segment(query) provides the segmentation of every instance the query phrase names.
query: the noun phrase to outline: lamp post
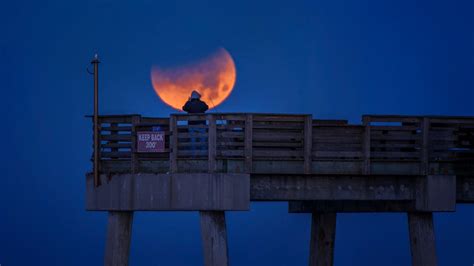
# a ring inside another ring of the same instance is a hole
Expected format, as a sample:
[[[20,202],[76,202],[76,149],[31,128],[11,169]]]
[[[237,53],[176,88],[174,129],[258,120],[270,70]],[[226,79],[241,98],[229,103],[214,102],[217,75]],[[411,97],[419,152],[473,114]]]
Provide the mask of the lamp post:
[[[94,78],[94,111],[93,116],[94,138],[94,163],[93,167],[94,179],[94,184],[96,187],[100,185],[99,170],[99,160],[100,156],[99,139],[99,127],[98,116],[99,108],[98,99],[99,95],[98,88],[98,73],[99,69],[98,67],[100,62],[98,58],[98,54],[95,54],[93,59],[91,62],[94,68],[93,72]]]

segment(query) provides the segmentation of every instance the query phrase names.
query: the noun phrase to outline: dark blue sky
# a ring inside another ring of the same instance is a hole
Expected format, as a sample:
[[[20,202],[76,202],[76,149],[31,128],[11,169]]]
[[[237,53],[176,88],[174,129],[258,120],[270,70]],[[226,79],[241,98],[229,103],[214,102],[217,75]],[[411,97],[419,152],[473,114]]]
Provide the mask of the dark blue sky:
[[[106,213],[91,213],[84,210],[84,174],[91,168],[90,159],[92,140],[91,123],[83,117],[92,112],[92,80],[85,70],[95,50],[101,55],[101,112],[106,113],[139,113],[152,116],[166,116],[173,111],[159,100],[152,89],[149,76],[152,65],[171,66],[191,61],[212,53],[219,47],[225,47],[233,56],[237,67],[237,83],[229,99],[216,110],[220,112],[277,112],[310,113],[319,118],[344,118],[356,123],[366,113],[474,115],[474,1],[234,1],[19,1],[1,1],[0,14],[1,30],[0,47],[3,126],[1,132],[3,146],[0,185],[0,262],[1,266],[36,265],[101,265],[106,231]],[[252,211],[228,213],[231,265],[306,265],[309,245],[310,215],[287,214],[287,204],[252,204]],[[346,214],[338,216],[335,265],[410,265],[406,215],[402,214]],[[194,213],[136,213],[134,224],[130,265],[202,265],[198,214]],[[439,265],[472,265],[474,261],[474,206],[458,206],[457,213],[437,214],[435,220]]]

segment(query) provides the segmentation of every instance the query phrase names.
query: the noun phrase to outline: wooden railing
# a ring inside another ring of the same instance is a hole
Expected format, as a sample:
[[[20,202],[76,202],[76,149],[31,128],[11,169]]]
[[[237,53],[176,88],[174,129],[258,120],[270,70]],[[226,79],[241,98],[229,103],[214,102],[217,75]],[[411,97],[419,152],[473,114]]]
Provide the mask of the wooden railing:
[[[310,115],[256,114],[227,114],[214,113],[198,115],[174,114],[167,118],[149,118],[138,115],[104,116],[99,117],[101,173],[124,172],[149,172],[208,171],[211,167],[217,171],[242,172],[273,172],[300,171],[306,173],[349,173],[368,174],[395,173],[399,174],[440,173],[472,173],[474,160],[474,117],[404,116],[391,116],[369,115],[363,116],[362,124],[352,125],[343,120],[313,120]],[[136,148],[136,131],[154,131],[165,132],[165,150],[161,153],[137,153]]]

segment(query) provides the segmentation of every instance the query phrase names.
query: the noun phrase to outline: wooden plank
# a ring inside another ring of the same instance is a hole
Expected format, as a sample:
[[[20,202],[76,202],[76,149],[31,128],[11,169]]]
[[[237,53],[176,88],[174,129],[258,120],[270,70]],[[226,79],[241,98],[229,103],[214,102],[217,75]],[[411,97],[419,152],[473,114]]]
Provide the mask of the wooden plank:
[[[205,133],[187,132],[180,132],[178,131],[177,135],[179,139],[188,139],[192,137],[197,138],[207,138],[209,134]]]
[[[131,149],[132,143],[105,143],[100,145],[102,146],[100,147],[105,148],[115,148],[122,149],[127,148]]]
[[[312,154],[313,157],[315,157],[315,159],[322,157],[363,157],[363,155],[364,155],[362,151],[313,151]]]
[[[246,115],[245,126],[245,137],[244,141],[245,157],[245,172],[250,174],[253,170],[252,162],[253,158],[253,116],[251,115]]]
[[[403,141],[399,142],[392,142],[377,141],[373,140],[371,143],[371,148],[374,149],[378,149],[382,148],[389,149],[411,148],[416,149],[421,149],[421,145],[420,144]]]
[[[213,114],[216,118],[216,120],[221,120],[238,121],[245,121],[245,118],[246,114],[223,114],[213,113]]]
[[[224,132],[220,131],[222,132],[217,132],[217,136],[219,139],[226,138],[231,138],[241,140],[243,140],[245,136],[245,133],[243,132],[230,132],[226,131]]]
[[[419,122],[420,118],[419,116],[413,116],[393,115],[365,115],[364,114],[363,119],[367,119],[371,122],[403,122],[414,123]]]
[[[430,118],[430,121],[433,123],[438,123],[455,124],[474,124],[474,117],[457,118],[453,118],[448,117],[444,118]]]
[[[412,266],[437,266],[437,261],[434,230],[433,221],[433,216],[431,212],[415,212],[411,213],[408,213],[408,220],[409,232],[410,244],[412,259]]]
[[[348,120],[340,120],[322,119],[314,119],[312,122],[313,125],[346,125],[348,124]]]
[[[101,152],[101,157],[104,158],[131,158],[131,152],[125,151],[120,151],[118,152]]]
[[[216,133],[216,123],[215,116],[211,115],[207,115],[208,125],[208,169],[209,173],[214,173],[216,170],[216,142],[217,138]]]
[[[380,151],[372,151],[371,154],[371,158],[415,158],[419,160],[421,154],[419,151],[407,152],[387,151],[384,152]]]
[[[273,132],[265,133],[253,131],[253,140],[256,141],[276,141],[274,142],[283,141],[303,141],[304,137],[302,132],[296,132],[298,133],[292,132]]]
[[[199,150],[185,150],[179,149],[178,152],[178,158],[182,158],[187,157],[187,158],[196,157],[205,157],[207,158],[209,153],[207,149]]]
[[[217,156],[226,157],[245,157],[245,151],[243,150],[217,150]]]
[[[419,129],[419,127],[413,126],[386,126],[372,125],[372,131],[406,131],[410,132],[415,131]]]
[[[168,126],[169,124],[169,118],[161,118],[145,117],[141,117],[141,124],[155,124],[164,125]]]
[[[253,128],[256,129],[262,130],[266,129],[271,130],[300,130],[302,129],[302,125],[300,124],[290,124],[286,125],[276,124],[265,124],[259,123],[261,124],[257,124],[253,125]]]
[[[336,213],[321,213],[314,212],[312,215],[311,233],[310,242],[310,247],[309,266],[333,266],[334,256],[335,241],[336,225]]]
[[[100,139],[103,141],[131,141],[131,134],[116,134],[112,135],[100,135]]]
[[[398,139],[396,138],[405,139],[412,139],[413,136],[417,137],[421,139],[422,135],[412,131],[378,131],[373,129],[373,126],[371,126],[371,135],[373,139],[381,138],[386,137],[393,139]]]
[[[177,121],[194,121],[198,120],[199,121],[206,120],[206,118],[207,114],[175,114],[172,116],[175,116]]]
[[[258,141],[260,142],[253,142],[253,147],[256,148],[297,148],[301,148],[303,147],[303,143],[299,142],[264,142]]]
[[[171,115],[169,120],[170,130],[170,172],[172,173],[176,173],[178,169],[177,168],[178,145],[177,123],[176,116],[172,115]]]
[[[133,115],[129,115],[125,116],[99,116],[99,123],[103,124],[104,123],[112,123],[127,124],[131,124],[132,118]]]
[[[207,140],[206,138],[206,142],[189,142],[179,141],[178,144],[178,148],[181,150],[186,150],[186,148],[197,147],[203,148],[203,149],[207,150],[208,144]],[[190,140],[188,139],[187,139],[188,141]]]
[[[256,157],[266,157],[270,158],[275,157],[304,157],[304,151],[278,150],[258,150],[254,149],[253,152],[253,156]]]
[[[133,129],[132,128],[131,126],[117,126],[116,123],[111,123],[116,125],[112,126],[108,126],[100,127],[100,130],[103,131],[125,131],[129,132]]]
[[[358,143],[333,143],[317,142],[313,142],[313,147],[317,144],[317,148],[313,148],[314,151],[315,150],[323,150],[332,151],[330,150],[339,151],[337,150],[346,151],[352,151],[356,150],[358,151],[362,150],[363,145],[364,144],[360,142]]]
[[[253,117],[253,121],[276,121],[280,122],[284,121],[295,122],[304,122],[305,118],[305,116],[303,115],[270,115],[254,114]]]
[[[363,141],[363,134],[355,136],[353,138],[333,137],[329,137],[329,136],[321,138],[317,136],[314,136],[314,134],[316,134],[318,133],[313,131],[313,144],[314,146],[314,143],[326,143],[337,144],[356,143],[362,143]]]

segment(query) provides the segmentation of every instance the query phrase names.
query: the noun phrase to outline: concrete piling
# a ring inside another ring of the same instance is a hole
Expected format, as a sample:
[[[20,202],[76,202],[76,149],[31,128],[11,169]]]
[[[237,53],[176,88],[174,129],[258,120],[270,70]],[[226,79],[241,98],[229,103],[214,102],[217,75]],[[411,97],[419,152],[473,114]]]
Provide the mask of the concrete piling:
[[[200,215],[201,231],[203,247],[204,261],[204,266],[229,266],[228,257],[227,232],[226,228],[225,212],[223,211],[200,211]]]
[[[132,228],[133,218],[133,212],[125,212],[109,211],[108,219],[108,223],[106,243],[104,263],[105,266],[128,266],[129,258],[130,244]]]
[[[437,261],[434,230],[433,221],[433,216],[431,212],[414,212],[412,213],[408,213],[408,218],[409,234],[411,251],[412,261],[412,266],[437,266]]]
[[[321,213],[313,212],[312,215],[311,236],[310,241],[310,247],[309,266],[333,266],[334,250],[335,241],[336,223],[336,213]]]

